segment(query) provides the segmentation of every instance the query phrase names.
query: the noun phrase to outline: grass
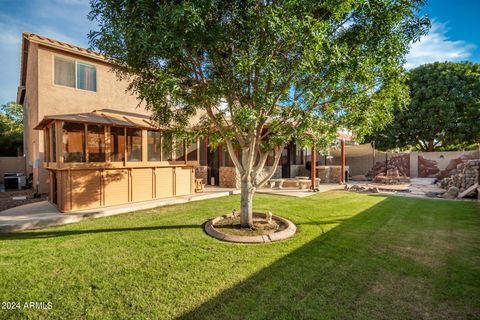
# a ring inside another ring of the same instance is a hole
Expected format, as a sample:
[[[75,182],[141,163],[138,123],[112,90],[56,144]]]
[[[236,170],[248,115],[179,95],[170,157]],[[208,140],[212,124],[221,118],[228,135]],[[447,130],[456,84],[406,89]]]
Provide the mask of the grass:
[[[263,195],[256,195],[254,207],[258,210],[268,209],[297,223],[299,233],[287,241],[262,245],[245,245],[220,242],[206,235],[200,227],[208,218],[228,213],[239,204],[239,196],[234,196],[99,219],[66,226],[0,237],[0,301],[32,302],[53,302],[52,310],[23,309],[0,311],[0,318],[69,319],[85,318],[120,319],[313,319],[480,319],[480,207],[474,203],[377,196],[339,192],[328,192],[301,199]]]

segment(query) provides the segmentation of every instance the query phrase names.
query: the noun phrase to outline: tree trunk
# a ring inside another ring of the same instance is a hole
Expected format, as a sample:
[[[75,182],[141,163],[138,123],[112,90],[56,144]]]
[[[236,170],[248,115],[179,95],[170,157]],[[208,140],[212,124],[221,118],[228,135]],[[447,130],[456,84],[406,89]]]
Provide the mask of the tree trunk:
[[[253,197],[255,190],[250,179],[251,178],[242,178],[241,183],[241,201],[240,220],[241,226],[245,228],[249,228],[253,226],[253,208],[252,210]]]
[[[433,152],[434,150],[434,142],[433,140],[429,140],[428,143],[428,150],[429,152]]]

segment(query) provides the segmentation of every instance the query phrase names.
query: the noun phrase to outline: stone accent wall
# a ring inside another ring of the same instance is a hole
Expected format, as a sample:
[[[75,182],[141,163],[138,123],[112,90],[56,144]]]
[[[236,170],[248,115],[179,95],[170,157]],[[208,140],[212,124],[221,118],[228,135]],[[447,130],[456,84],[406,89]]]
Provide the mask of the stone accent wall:
[[[208,166],[199,166],[195,168],[195,178],[200,179],[200,178],[203,179],[203,183],[206,184],[207,184],[208,174]]]
[[[418,153],[418,177],[428,177],[441,179],[452,175],[459,174],[463,168],[463,162],[470,160],[475,160],[480,159],[480,152],[476,151],[463,151],[459,152],[422,152]]]
[[[219,185],[220,187],[229,188],[240,188],[240,176],[235,167],[220,167],[219,170]]]
[[[321,183],[339,183],[341,175],[341,166],[317,166],[317,178],[321,178]]]
[[[239,174],[235,167],[220,167],[219,171],[220,187],[231,188],[241,188],[241,179]],[[262,171],[257,178],[257,182],[264,178],[271,167],[265,166]],[[282,171],[281,170],[281,166],[277,166],[277,169],[271,179],[276,179],[281,178]]]
[[[291,170],[290,174],[292,178],[294,178],[298,176],[306,176],[310,177],[310,171],[308,171],[305,167],[305,165],[291,165],[290,171]],[[281,172],[280,170],[280,174],[281,176]]]

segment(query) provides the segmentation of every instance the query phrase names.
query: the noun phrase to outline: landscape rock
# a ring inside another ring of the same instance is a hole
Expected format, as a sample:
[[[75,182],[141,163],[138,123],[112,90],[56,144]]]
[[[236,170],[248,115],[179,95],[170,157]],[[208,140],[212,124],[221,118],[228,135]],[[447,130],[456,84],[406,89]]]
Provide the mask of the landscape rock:
[[[465,160],[461,163],[456,165],[456,169],[449,171],[455,173],[450,176],[443,179],[438,183],[438,186],[446,190],[450,190],[450,188],[454,187],[458,189],[457,197],[460,192],[462,195],[462,197],[472,194],[479,193],[472,186],[479,182],[479,175],[480,159],[475,160]],[[446,195],[443,197],[451,197],[451,195]],[[466,190],[470,190],[467,193],[463,194]]]
[[[443,194],[443,198],[448,199],[453,199],[457,198],[457,197],[459,193],[460,192],[458,188],[454,186],[453,186],[449,188],[447,192]]]

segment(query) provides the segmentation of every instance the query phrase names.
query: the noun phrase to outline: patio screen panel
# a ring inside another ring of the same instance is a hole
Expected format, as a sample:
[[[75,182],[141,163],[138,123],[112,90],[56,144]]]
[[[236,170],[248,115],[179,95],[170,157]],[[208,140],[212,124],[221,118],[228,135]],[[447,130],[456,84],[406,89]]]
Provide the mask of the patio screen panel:
[[[190,144],[187,149],[187,161],[197,161],[198,155],[198,147],[197,142],[194,142]]]
[[[152,131],[148,130],[147,133],[148,148],[147,151],[148,157],[148,161],[161,161],[161,132],[157,131]]]
[[[102,125],[87,125],[87,142],[88,158],[88,162],[106,162],[105,149],[105,127]]]
[[[63,127],[63,134],[62,138],[64,162],[85,162],[85,125],[80,123],[64,122]]]
[[[127,161],[132,162],[141,162],[142,160],[142,130],[140,129],[134,129],[130,128],[128,129],[127,130]]]
[[[162,137],[162,161],[172,161],[172,150],[173,139],[172,134],[167,132],[163,132]]]
[[[125,129],[122,127],[111,127],[110,130],[110,143],[111,157],[111,161],[116,162],[123,162],[125,159],[125,145],[126,141],[125,136]]]
[[[176,161],[185,161],[185,144],[182,142],[178,142],[176,143],[175,144],[175,153]]]
[[[51,157],[50,161],[55,163],[56,161],[56,130],[55,123],[53,123],[50,128],[51,128],[50,132],[51,132],[50,136],[51,142]],[[50,154],[50,149],[49,152]]]
[[[207,156],[208,148],[207,146],[208,142],[207,138],[203,138],[200,142],[200,159],[199,164],[202,165],[206,166],[207,164]]]

